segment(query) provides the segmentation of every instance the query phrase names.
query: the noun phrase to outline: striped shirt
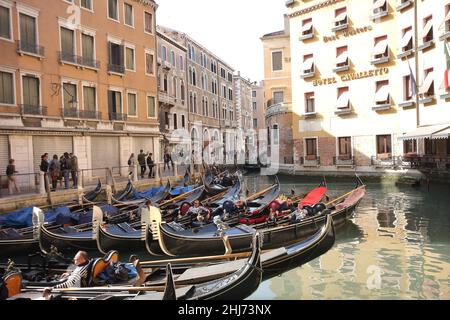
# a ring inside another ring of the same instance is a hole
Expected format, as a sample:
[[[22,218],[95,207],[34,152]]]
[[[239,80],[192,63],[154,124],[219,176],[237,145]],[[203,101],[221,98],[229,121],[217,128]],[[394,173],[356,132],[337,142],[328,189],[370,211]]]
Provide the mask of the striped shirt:
[[[81,281],[87,277],[90,264],[86,264],[82,266],[79,266],[75,269],[73,271],[66,281],[53,287],[53,289],[70,288],[74,288],[72,287],[78,288],[82,287],[82,283]]]

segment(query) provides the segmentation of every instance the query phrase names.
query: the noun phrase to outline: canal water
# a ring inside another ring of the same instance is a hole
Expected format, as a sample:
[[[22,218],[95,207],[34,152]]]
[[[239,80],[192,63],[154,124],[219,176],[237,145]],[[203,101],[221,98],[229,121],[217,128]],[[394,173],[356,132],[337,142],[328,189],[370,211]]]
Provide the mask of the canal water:
[[[355,299],[450,299],[450,186],[432,185],[428,188],[397,187],[393,182],[383,183],[367,182],[367,192],[351,221],[336,230],[336,242],[332,249],[322,256],[298,268],[263,282],[259,288],[248,300],[273,299],[296,300]],[[292,190],[299,194],[308,192],[320,182],[320,178],[310,178],[290,176],[280,177],[283,192],[288,193]],[[329,196],[336,197],[354,187],[353,180],[328,180]],[[274,179],[267,177],[253,177],[248,179],[247,188],[252,191],[270,183]]]

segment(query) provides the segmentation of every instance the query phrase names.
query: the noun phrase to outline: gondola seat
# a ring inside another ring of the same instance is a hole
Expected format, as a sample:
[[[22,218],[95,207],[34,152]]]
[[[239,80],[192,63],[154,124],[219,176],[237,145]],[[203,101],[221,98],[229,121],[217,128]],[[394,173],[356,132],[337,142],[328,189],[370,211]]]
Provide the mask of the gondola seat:
[[[21,293],[22,285],[22,277],[20,273],[16,272],[11,272],[5,276],[3,280],[6,287],[8,291],[8,298],[10,298],[16,295]]]

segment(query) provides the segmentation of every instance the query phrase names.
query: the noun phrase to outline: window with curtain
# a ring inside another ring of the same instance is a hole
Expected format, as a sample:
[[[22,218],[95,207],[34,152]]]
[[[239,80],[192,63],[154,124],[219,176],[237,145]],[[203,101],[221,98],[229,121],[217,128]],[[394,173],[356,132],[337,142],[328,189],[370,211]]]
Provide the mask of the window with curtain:
[[[76,85],[68,83],[64,83],[63,86],[64,109],[76,109],[77,107],[77,89]]]
[[[126,48],[126,69],[135,71],[135,51],[133,48],[127,47]]]
[[[11,26],[10,21],[11,23],[10,10],[11,9],[1,6],[0,7],[0,37],[3,38],[7,39],[11,39],[11,29],[10,31]]]
[[[23,76],[22,78],[23,92],[23,104],[29,106],[38,106],[40,105],[39,84],[39,79],[35,77],[31,76]]]
[[[87,111],[95,111],[96,109],[96,88],[94,87],[89,87],[85,86],[84,88],[83,86],[83,109]]]
[[[151,13],[145,12],[145,19],[144,23],[145,31],[149,33],[152,33],[153,27],[152,29],[153,23],[153,18]]]
[[[137,116],[137,98],[135,93],[128,93],[128,115],[133,116]]]
[[[340,160],[349,160],[351,157],[351,137],[340,137],[338,140],[338,144],[339,144],[338,148]]]
[[[276,51],[278,52],[272,52],[272,71],[281,71],[282,69],[282,52],[280,51]]]
[[[30,52],[35,52],[36,50],[35,46],[37,45],[36,28],[36,18],[20,13],[19,17],[20,19],[20,40],[22,49],[26,49],[27,51],[34,50]]]
[[[127,3],[124,4],[125,8],[125,23],[126,25],[134,27],[134,17],[133,6]]]
[[[0,71],[0,103],[7,104],[15,104],[14,87],[13,80],[14,78],[12,73]]]
[[[311,139],[305,139],[306,147],[306,155],[312,158],[317,156],[317,139],[313,138],[309,138]]]
[[[154,74],[154,58],[153,54],[149,53],[146,53],[146,73],[152,75]]]
[[[110,113],[122,113],[122,93],[119,91],[108,90],[108,108]]]
[[[380,155],[387,155],[391,154],[392,148],[391,149],[392,138],[391,140],[391,135],[380,135],[378,136],[377,137],[377,154]]]
[[[274,106],[276,104],[283,103],[284,101],[284,92],[282,91],[277,91],[273,93],[273,102]]]
[[[86,34],[82,34],[82,55],[84,63],[89,65],[93,64],[94,56],[94,37]]]
[[[116,20],[119,20],[118,11],[118,0],[108,0],[108,14],[109,18]]]
[[[63,54],[70,56],[74,55],[75,51],[74,42],[74,31],[63,27],[61,27],[61,50]]]
[[[81,0],[80,3],[81,3],[81,7],[85,8],[86,9],[90,10],[94,9],[92,7],[92,0]]]
[[[156,117],[156,110],[155,101],[155,97],[149,96],[147,98],[147,116],[150,118]]]

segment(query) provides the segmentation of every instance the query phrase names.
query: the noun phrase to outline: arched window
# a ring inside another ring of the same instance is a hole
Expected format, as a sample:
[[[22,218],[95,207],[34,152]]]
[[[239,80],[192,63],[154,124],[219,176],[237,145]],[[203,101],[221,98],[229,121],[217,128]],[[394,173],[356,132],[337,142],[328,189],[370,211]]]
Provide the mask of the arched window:
[[[194,112],[194,105],[193,98],[193,94],[191,91],[189,94],[189,99],[190,111],[193,112]]]
[[[196,70],[197,69],[193,68],[192,73],[192,82],[191,84],[195,86],[197,85],[196,82],[197,84],[196,74]]]
[[[197,95],[194,91],[193,98],[193,113],[197,113]]]
[[[209,112],[208,108],[209,108],[208,102],[208,98],[206,96],[205,99],[205,106],[204,115],[208,117],[209,116]]]
[[[193,76],[192,78],[193,74],[193,71],[191,67],[189,65],[188,78],[189,84],[191,84],[192,86],[193,80],[192,81]]]
[[[163,91],[167,93],[168,89],[168,84],[167,75],[164,75],[163,86]]]
[[[180,82],[180,93],[182,102],[184,102],[185,98],[185,87],[184,82],[182,79]]]
[[[177,81],[176,77],[173,77],[173,94],[176,99],[177,96]]]

